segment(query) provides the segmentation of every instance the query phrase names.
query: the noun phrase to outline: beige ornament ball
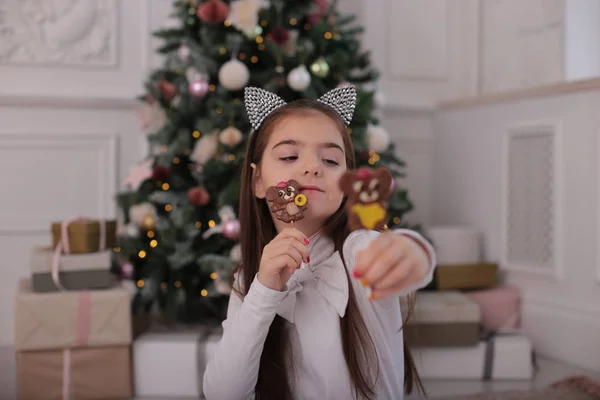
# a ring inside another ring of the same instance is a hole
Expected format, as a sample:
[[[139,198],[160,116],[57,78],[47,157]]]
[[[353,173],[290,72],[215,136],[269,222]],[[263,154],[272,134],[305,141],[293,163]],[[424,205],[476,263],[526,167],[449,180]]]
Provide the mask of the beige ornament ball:
[[[245,87],[249,81],[250,75],[249,71],[246,65],[237,59],[231,59],[223,64],[219,70],[218,77],[221,85],[228,90],[233,91],[239,90]]]
[[[150,218],[151,218],[153,221],[156,215],[156,210],[154,206],[150,203],[146,202],[147,203],[142,203],[131,206],[129,210],[129,218],[131,222],[139,226],[145,226]]]
[[[190,159],[196,163],[202,165],[206,164],[209,160],[213,158],[217,152],[219,143],[218,139],[218,135],[214,132],[203,136],[198,140],[196,142],[192,153]]]
[[[236,262],[236,263],[241,261],[242,257],[241,249],[241,245],[239,243],[235,245],[234,246],[231,250],[229,255],[232,261]]]
[[[229,147],[234,147],[242,141],[243,136],[239,129],[233,126],[230,126],[225,129],[219,134],[219,141],[223,144]]]
[[[311,79],[310,74],[305,65],[300,65],[293,69],[288,73],[287,80],[288,85],[294,90],[299,92],[303,91],[310,85]]]
[[[369,125],[367,128],[367,133],[369,150],[377,152],[381,152],[386,151],[390,144],[390,137],[388,132],[383,126],[377,125]]]

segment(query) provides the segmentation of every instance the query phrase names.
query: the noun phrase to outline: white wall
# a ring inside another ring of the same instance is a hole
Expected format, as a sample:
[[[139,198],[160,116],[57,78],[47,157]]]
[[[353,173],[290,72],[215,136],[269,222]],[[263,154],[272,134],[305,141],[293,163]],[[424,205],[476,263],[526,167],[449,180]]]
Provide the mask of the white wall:
[[[18,279],[28,275],[30,249],[35,244],[50,245],[49,224],[76,214],[97,217],[114,217],[117,212],[114,197],[130,166],[143,156],[141,145],[145,142],[135,110],[134,98],[142,92],[142,80],[148,67],[159,61],[151,51],[153,44],[149,32],[164,22],[170,2],[159,0],[102,0],[56,1],[34,7],[19,0],[9,0],[0,6],[0,32],[10,32],[0,40],[0,169],[3,197],[0,209],[0,249],[3,278],[0,283],[0,345],[13,343],[13,300]]]
[[[600,3],[596,0],[566,0],[566,11],[565,30],[566,34],[565,41],[566,58],[565,77],[566,80],[572,80],[585,79],[600,76],[600,45],[598,44],[600,40]]]
[[[600,238],[599,204],[600,176],[599,170],[600,118],[597,106],[600,102],[600,81],[596,81],[594,90],[585,90],[534,97],[445,108],[436,112],[433,166],[433,224],[468,224],[484,232],[485,259],[500,263],[510,283],[522,288],[524,296],[524,328],[533,340],[536,351],[579,366],[600,371],[600,351],[598,345],[600,334],[600,263],[598,251]]]

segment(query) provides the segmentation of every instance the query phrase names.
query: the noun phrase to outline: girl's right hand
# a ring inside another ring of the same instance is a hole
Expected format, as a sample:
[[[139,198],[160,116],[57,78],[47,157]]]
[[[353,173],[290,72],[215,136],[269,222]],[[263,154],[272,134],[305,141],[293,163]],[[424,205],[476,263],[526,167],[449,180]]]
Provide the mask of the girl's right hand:
[[[258,273],[258,279],[261,284],[273,290],[282,291],[295,270],[299,268],[302,261],[309,262],[308,248],[309,240],[302,232],[297,229],[291,228],[286,228],[279,233],[271,242],[264,247]]]

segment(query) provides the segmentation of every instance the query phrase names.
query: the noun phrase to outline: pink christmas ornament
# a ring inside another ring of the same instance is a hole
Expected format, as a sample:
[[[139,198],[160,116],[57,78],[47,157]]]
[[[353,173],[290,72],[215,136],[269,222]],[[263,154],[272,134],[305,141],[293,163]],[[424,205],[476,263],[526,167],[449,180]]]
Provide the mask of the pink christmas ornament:
[[[133,274],[134,268],[132,264],[128,262],[129,263],[126,263],[121,266],[121,270],[122,276],[129,279],[133,277]]]
[[[231,219],[231,220],[224,221],[222,224],[223,228],[223,235],[227,238],[231,240],[235,240],[239,237],[240,231],[240,225],[239,220],[235,219]]]
[[[195,80],[189,83],[189,90],[191,95],[197,98],[201,98],[205,97],[209,90],[209,85],[207,81],[206,80],[198,79],[200,80]]]

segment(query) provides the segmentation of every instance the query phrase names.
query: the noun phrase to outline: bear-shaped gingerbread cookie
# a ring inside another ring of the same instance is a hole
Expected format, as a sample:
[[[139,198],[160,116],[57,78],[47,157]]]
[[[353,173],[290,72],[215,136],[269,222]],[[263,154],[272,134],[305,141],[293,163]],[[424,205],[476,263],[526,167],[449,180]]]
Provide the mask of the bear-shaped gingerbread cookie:
[[[387,201],[392,191],[392,182],[393,178],[389,170],[383,167],[379,167],[373,170],[368,168],[362,168],[345,172],[339,180],[339,188],[347,195],[346,206],[348,214],[348,228],[352,231],[360,229],[364,229],[381,231],[385,229],[388,218],[388,205]]]
[[[280,182],[278,185],[267,188],[266,195],[270,210],[276,217],[284,222],[288,223],[300,220],[304,217],[303,211],[305,211],[307,207],[307,200],[306,195],[299,193],[300,184],[297,181],[292,179],[287,182]]]

